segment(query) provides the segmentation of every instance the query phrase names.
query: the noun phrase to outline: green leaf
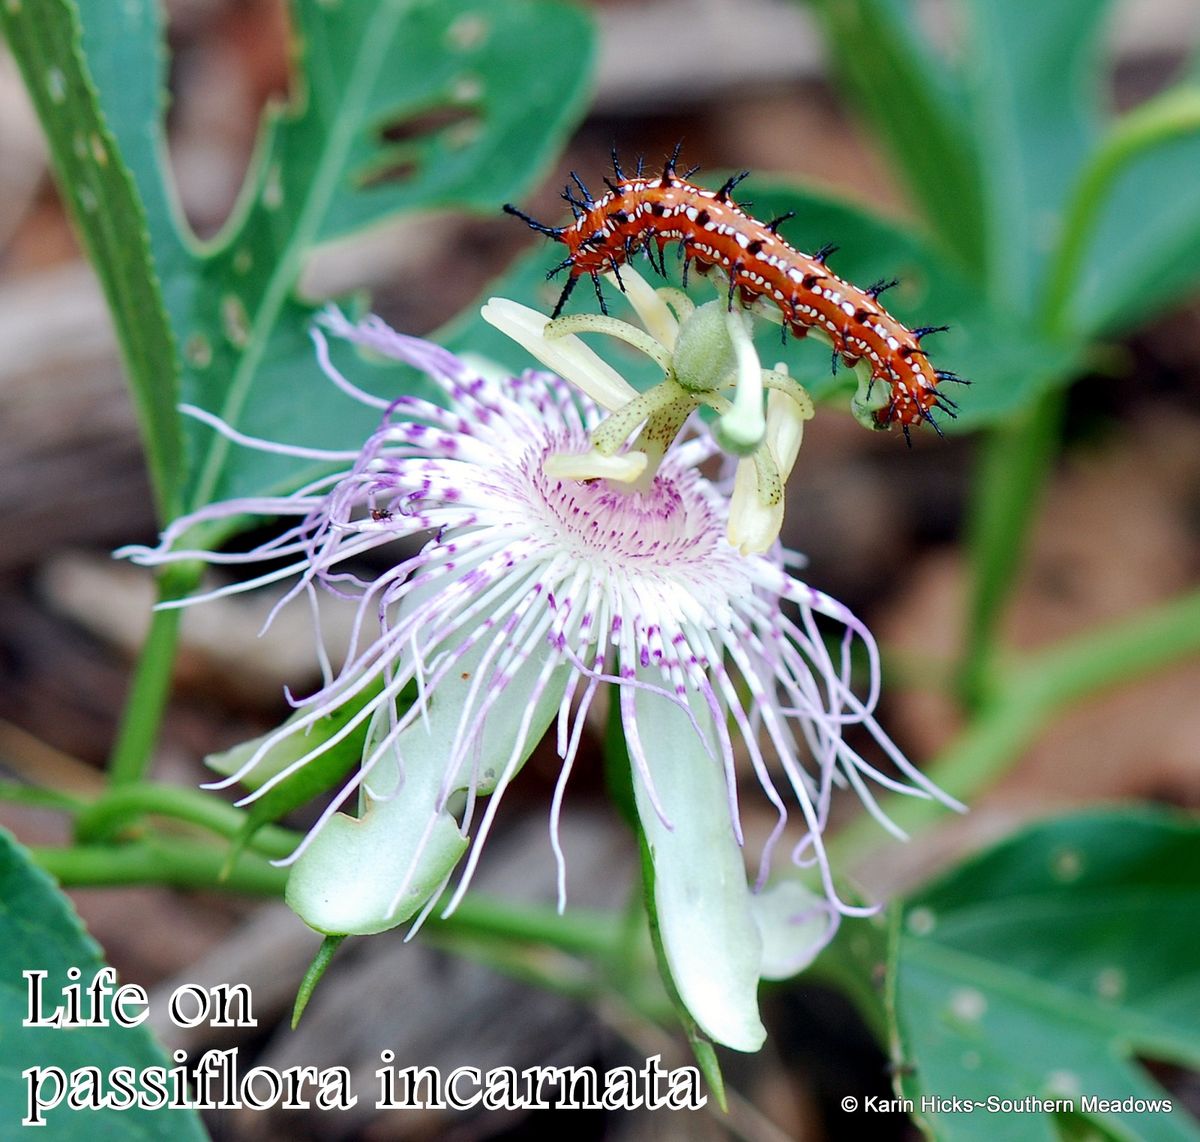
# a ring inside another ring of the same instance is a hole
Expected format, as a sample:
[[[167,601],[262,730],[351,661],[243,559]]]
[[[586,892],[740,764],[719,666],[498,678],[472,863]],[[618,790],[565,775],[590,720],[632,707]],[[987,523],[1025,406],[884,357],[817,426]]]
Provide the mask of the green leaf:
[[[136,1077],[150,1067],[168,1068],[172,1065],[144,1026],[51,1027],[23,1026],[30,1014],[30,985],[22,972],[43,971],[41,1006],[34,1019],[48,1019],[63,1001],[62,989],[76,980],[85,988],[84,1015],[87,1011],[86,987],[105,966],[100,948],[85,932],[69,901],[6,833],[0,832],[0,924],[6,936],[0,947],[0,1058],[0,1104],[3,1108],[3,1133],[16,1138],[31,1096],[39,1084],[43,1099],[50,1100],[55,1086],[46,1076],[48,1068],[58,1068],[69,1074],[85,1067],[98,1068],[102,1078],[101,1092],[115,1093],[106,1078],[118,1067],[130,1068]],[[45,1124],[38,1136],[48,1139],[139,1140],[203,1140],[206,1136],[194,1112],[174,1109],[68,1109],[65,1098],[59,1107],[44,1110]],[[73,967],[80,972],[74,981],[66,973]],[[126,1009],[132,1017],[139,1010],[132,1004]],[[150,1091],[134,1079],[135,1090]]]
[[[497,149],[537,161],[576,118],[587,70],[588,28],[577,11],[556,5],[520,2],[497,7],[461,0],[436,5],[393,2],[334,7],[310,1],[297,4],[302,68],[297,78],[303,101],[270,118],[239,217],[204,263],[204,287],[175,321],[189,327],[184,339],[205,338],[213,350],[205,365],[185,377],[185,393],[256,435],[280,430],[279,402],[283,399],[290,436],[337,447],[358,444],[376,414],[347,412],[344,399],[317,373],[304,332],[311,314],[290,297],[304,260],[316,241],[376,222],[399,208],[454,203],[497,205],[526,182],[532,169],[497,157]],[[209,443],[192,492],[195,504],[279,484],[279,463],[259,455],[231,454],[225,441],[206,435]],[[457,110],[470,119],[436,119]],[[263,376],[262,364],[269,359],[274,376]],[[241,314],[231,328],[229,313]],[[398,132],[405,140],[387,143]]]
[[[964,110],[965,94],[959,81],[930,48],[912,16],[912,6],[899,0],[811,0],[824,24],[838,74],[878,130],[932,228],[966,267],[981,271],[984,260],[983,208],[978,155]]]
[[[178,423],[179,365],[174,337],[166,315],[152,254],[147,215],[115,135],[114,123],[102,107],[89,59],[81,49],[78,12],[70,0],[0,3],[0,27],[21,70],[45,132],[57,180],[110,307],[131,384],[160,519],[170,519],[178,506],[177,495],[183,472],[182,439]],[[113,11],[138,9],[136,4],[107,5]]]
[[[1071,342],[1051,342],[1029,330],[1023,320],[988,306],[976,286],[932,246],[913,232],[855,206],[766,176],[747,181],[746,198],[753,201],[755,216],[766,218],[795,209],[797,218],[785,226],[787,239],[800,250],[813,250],[830,241],[840,244],[830,261],[833,271],[860,286],[897,276],[901,284],[883,295],[890,312],[911,326],[947,324],[952,328],[925,343],[937,367],[953,370],[973,382],[969,388],[945,384],[948,395],[960,405],[959,419],[941,424],[948,431],[963,431],[1003,420],[1034,403],[1042,393],[1067,383],[1081,366],[1081,347]],[[814,337],[782,344],[778,327],[763,321],[757,341],[763,362],[783,361],[816,398],[849,404],[857,376],[849,369],[832,376],[828,344]],[[503,296],[549,313],[561,289],[561,277],[546,283],[545,270],[559,261],[558,246],[539,241],[536,249],[516,263],[506,276],[489,285],[484,296]],[[475,351],[515,371],[533,364],[523,349],[482,321],[473,306],[436,336],[458,353]],[[590,337],[589,344],[638,389],[660,378],[657,368],[646,357],[610,337]],[[697,302],[712,300],[714,287],[693,270],[688,290]],[[605,287],[613,314],[626,320],[637,321],[615,290]],[[679,262],[667,254],[668,284],[680,284]],[[640,257],[634,266],[655,285],[660,282]],[[722,174],[711,171],[706,181],[717,185]]]
[[[1200,212],[1191,185],[1200,166],[1200,81],[1171,90],[1126,115],[1114,129],[1118,168],[1112,172],[1106,198],[1092,222],[1087,247],[1066,315],[1071,325],[1085,333],[1110,336],[1123,333],[1163,308],[1173,307],[1200,287]],[[1101,168],[1101,178],[1111,173]]]
[[[843,919],[833,937],[808,970],[807,979],[836,987],[855,1005],[860,1016],[882,1045],[888,1040],[888,1018],[885,1009],[884,985],[887,978],[890,909],[870,916]],[[870,902],[856,895],[850,885],[838,885],[844,897],[855,904],[865,904]]]
[[[1174,816],[1150,810],[1103,810],[1039,823],[957,869],[907,902],[893,934],[894,1004],[904,1095],[968,1098],[1072,1098],[1074,1110],[1118,1138],[1200,1139],[1200,1130],[1184,1111],[1087,1113],[1081,1097],[1155,1099],[1168,1097],[1138,1061],[1142,1058],[1200,1066],[1200,880],[1200,827]],[[1038,1114],[1002,1115],[979,1111],[969,1114],[931,1113],[924,1117],[938,1139],[1055,1138],[1050,1121]]]
[[[135,391],[160,414],[146,429],[153,442],[179,437],[175,406],[180,396],[165,384],[181,369],[181,398],[218,414],[243,432],[292,443],[355,448],[377,422],[377,413],[350,405],[317,370],[307,332],[315,308],[296,296],[296,286],[308,256],[321,243],[383,221],[401,211],[446,206],[493,210],[534,178],[581,113],[589,75],[591,33],[587,18],[577,9],[551,0],[513,0],[496,6],[478,0],[382,0],[378,4],[292,0],[295,62],[289,106],[271,108],[238,207],[217,240],[202,246],[181,223],[165,161],[162,26],[155,0],[78,0],[79,25],[67,0],[24,5],[25,13],[53,12],[59,40],[80,29],[88,63],[95,69],[96,90],[90,104],[81,95],[70,115],[102,116],[111,129],[110,167],[127,163],[145,211],[136,229],[123,214],[100,221],[113,230],[115,253],[137,248],[131,237],[148,231],[170,329],[160,320],[157,329],[168,342],[172,332],[182,354],[130,362]],[[189,421],[185,430],[188,452],[161,478],[193,508],[216,499],[294,487],[307,473],[297,473],[294,460],[234,447],[225,438]],[[163,305],[158,299],[120,297],[118,322],[151,328]],[[63,172],[69,191],[89,171],[87,154],[73,161],[74,128],[63,128]],[[37,30],[51,21],[39,15],[22,16],[22,7],[9,4],[6,22]],[[378,371],[354,360],[346,366],[355,379],[379,383]],[[34,53],[26,70],[36,81],[51,62]]]
[[[1104,0],[969,0],[964,72],[971,136],[977,141],[981,175],[989,297],[998,307],[1026,315],[1036,312],[1046,258],[1058,237],[1067,196],[1100,131],[1099,35],[1110,3]]]

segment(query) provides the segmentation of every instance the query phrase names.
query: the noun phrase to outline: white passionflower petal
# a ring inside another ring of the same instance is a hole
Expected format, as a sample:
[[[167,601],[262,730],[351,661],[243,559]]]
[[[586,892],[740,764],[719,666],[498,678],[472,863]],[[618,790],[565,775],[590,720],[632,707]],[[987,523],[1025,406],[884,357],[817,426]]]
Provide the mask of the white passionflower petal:
[[[522,346],[551,371],[570,381],[602,408],[609,411],[619,408],[637,396],[636,390],[577,336],[570,334],[555,339],[546,339],[543,332],[551,319],[536,311],[504,298],[492,298],[481,308],[481,315],[487,322]]]
[[[757,995],[762,963],[762,940],[754,916],[740,844],[729,809],[729,782],[710,709],[695,697],[683,708],[670,696],[642,688],[633,696],[638,727],[653,727],[654,737],[632,749],[634,788],[638,814],[654,866],[654,895],[663,946],[675,988],[683,1003],[707,1036],[736,1050],[757,1051],[766,1037],[758,1014]],[[652,686],[659,681],[656,671],[640,669],[636,677]]]
[[[839,925],[840,915],[829,906],[829,902],[795,879],[774,881],[751,898],[751,908],[762,938],[761,977],[767,980],[784,980],[806,969],[833,937]]]
[[[477,793],[492,793],[500,782],[506,784],[525,761],[553,719],[561,700],[565,667],[550,662],[550,678],[544,676],[551,648],[539,647],[508,681],[506,697],[480,716],[483,724],[475,750],[453,772],[446,768],[447,753],[458,732],[463,708],[472,703],[472,681],[490,646],[482,639],[437,686],[436,698],[389,741],[383,718],[365,752],[372,767],[357,818],[336,813],[312,836],[293,866],[286,891],[288,905],[316,931],[339,934],[372,934],[412,918],[449,879],[469,843],[450,810],[454,795],[472,789]],[[403,759],[403,772],[388,763],[392,754]]]
[[[873,719],[879,692],[879,655],[868,631],[840,605],[793,577],[783,556],[742,555],[726,540],[730,505],[697,467],[717,450],[704,435],[663,447],[655,468],[632,487],[588,468],[582,480],[554,469],[563,457],[587,457],[603,410],[552,375],[483,376],[438,346],[396,334],[375,318],[354,325],[332,311],[321,322],[340,337],[421,369],[440,391],[440,405],[406,395],[388,403],[359,391],[337,372],[322,332],[315,331],[320,364],[346,396],[382,409],[383,421],[347,470],[315,480],[292,495],[241,499],[208,507],[170,525],[157,548],[128,548],[123,554],[148,565],[191,559],[269,566],[248,584],[292,578],[288,599],[318,600],[323,592],[357,600],[357,618],[343,663],[287,724],[237,756],[238,768],[217,784],[246,780],[253,801],[355,733],[367,733],[362,764],[295,855],[288,899],[311,924],[325,932],[379,931],[432,908],[466,853],[448,908],[465,892],[504,791],[552,721],[562,766],[550,831],[564,897],[556,811],[580,748],[587,711],[602,689],[619,704],[643,827],[653,855],[657,912],[672,978],[700,1025],[718,1041],[749,1051],[762,1042],[754,995],[758,977],[788,957],[763,949],[754,888],[746,887],[734,777],[734,756],[746,757],[778,821],[758,860],[757,886],[764,885],[789,819],[800,826],[788,840],[793,863],[813,871],[829,918],[868,912],[839,898],[822,840],[834,785],[848,785],[881,817],[867,783],[953,804],[907,762]],[[291,520],[282,533],[249,552],[218,554],[173,548],[195,523],[250,514]],[[794,459],[795,426],[773,404],[767,442],[783,469]],[[311,452],[248,438],[207,418],[240,445],[311,459]],[[851,689],[851,659],[867,663],[864,693]],[[801,924],[797,962],[810,954],[818,938]],[[298,744],[336,713],[338,729]],[[491,304],[513,326],[515,308]],[[617,463],[637,464],[635,453],[616,453]],[[357,802],[359,818],[339,814]],[[381,563],[382,547],[401,553]]]

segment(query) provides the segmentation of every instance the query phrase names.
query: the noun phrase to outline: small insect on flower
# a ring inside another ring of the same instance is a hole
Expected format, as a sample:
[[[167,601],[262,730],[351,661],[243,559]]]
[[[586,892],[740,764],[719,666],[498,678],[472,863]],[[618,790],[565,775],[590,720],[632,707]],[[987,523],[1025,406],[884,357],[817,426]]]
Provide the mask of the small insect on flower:
[[[466,890],[505,790],[551,725],[562,764],[550,811],[550,843],[558,863],[560,908],[566,888],[557,824],[589,709],[602,690],[617,704],[628,748],[637,812],[654,868],[654,902],[673,986],[706,1035],[733,1048],[754,1051],[764,1040],[755,997],[760,977],[800,969],[831,936],[841,915],[868,912],[840,898],[822,840],[834,785],[851,786],[886,829],[900,833],[879,811],[868,784],[953,805],[907,761],[873,719],[881,675],[875,643],[864,626],[840,604],[794,577],[788,556],[742,555],[727,539],[728,500],[696,467],[718,449],[705,433],[670,445],[647,483],[555,474],[558,459],[588,453],[603,409],[553,374],[487,377],[437,346],[397,334],[374,317],[356,325],[330,310],[314,333],[319,363],[348,397],[380,408],[382,424],[355,456],[286,447],[244,437],[206,413],[191,411],[240,445],[343,464],[343,469],[288,496],[233,500],[172,523],[156,548],[127,548],[121,553],[149,566],[191,559],[250,564],[270,558],[272,568],[234,590],[292,577],[288,598],[329,594],[358,601],[354,635],[343,663],[285,726],[262,741],[221,785],[252,779],[279,747],[357,702],[357,712],[254,789],[251,801],[365,725],[363,761],[294,856],[287,894],[291,905],[313,928],[330,933],[370,933],[456,905]],[[444,406],[410,396],[382,402],[353,386],[333,364],[327,333],[420,369],[437,387]],[[174,546],[196,522],[251,514],[293,519],[285,533],[251,552],[219,555]],[[745,873],[735,760],[744,755],[776,817],[751,884]],[[767,885],[779,848],[813,873],[819,895],[793,881]],[[396,542],[402,553],[382,571],[364,572],[355,559]],[[857,642],[868,674],[862,694],[851,688],[850,652]],[[870,761],[846,738],[849,727],[864,729],[881,757]],[[447,900],[442,897],[464,855],[463,868]],[[356,816],[340,811],[354,796]]]

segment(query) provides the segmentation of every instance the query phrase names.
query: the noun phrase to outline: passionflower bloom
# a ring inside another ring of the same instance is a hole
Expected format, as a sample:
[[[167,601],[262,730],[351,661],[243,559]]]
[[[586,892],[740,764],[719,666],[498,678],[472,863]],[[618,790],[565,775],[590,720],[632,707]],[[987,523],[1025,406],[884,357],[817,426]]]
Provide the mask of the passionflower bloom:
[[[326,933],[372,933],[458,902],[466,889],[505,790],[545,732],[553,726],[562,766],[550,812],[550,842],[564,883],[558,833],[560,807],[579,749],[586,716],[601,690],[617,705],[627,741],[637,811],[653,864],[654,902],[672,983],[703,1032],[730,1047],[754,1051],[765,1037],[755,1004],[758,980],[799,970],[832,935],[840,916],[868,911],[840,899],[822,841],[834,785],[849,785],[888,829],[870,786],[947,800],[908,763],[874,720],[880,677],[877,649],[867,629],[839,603],[795,578],[788,555],[742,555],[728,540],[729,500],[697,467],[719,447],[703,429],[661,451],[651,476],[638,482],[555,472],[593,451],[593,435],[608,411],[555,375],[491,376],[430,343],[397,334],[374,317],[356,325],[330,310],[314,333],[319,363],[348,398],[379,407],[381,425],[354,456],[293,448],[244,437],[207,414],[190,410],[240,445],[342,464],[344,469],[284,497],[247,498],[210,506],[169,526],[156,549],[128,548],[123,554],[150,566],[195,558],[230,564],[271,560],[270,570],[225,592],[291,579],[286,599],[333,595],[357,601],[353,638],[342,663],[285,725],[242,754],[242,764],[217,785],[248,783],[257,798],[366,727],[361,764],[292,858],[287,900],[308,924]],[[409,396],[382,402],[349,383],[332,360],[326,334],[421,369],[440,393],[441,404]],[[293,520],[282,534],[250,552],[214,554],[179,543],[195,526],[247,513]],[[735,764],[743,756],[775,813],[775,825],[746,880]],[[864,757],[845,735],[852,726],[866,731],[891,773]],[[364,570],[361,558],[391,544],[398,553],[383,570]],[[860,693],[851,687],[851,648],[858,642],[867,677]],[[800,873],[776,883],[777,864],[804,866],[818,893],[804,886]]]

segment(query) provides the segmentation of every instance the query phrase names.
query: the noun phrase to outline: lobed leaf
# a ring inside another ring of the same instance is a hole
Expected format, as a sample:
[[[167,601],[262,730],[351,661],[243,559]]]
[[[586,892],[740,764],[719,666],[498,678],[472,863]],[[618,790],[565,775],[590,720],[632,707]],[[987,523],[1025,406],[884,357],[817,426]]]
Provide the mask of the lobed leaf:
[[[1194,952],[1200,944],[1200,827],[1163,812],[1133,809],[1092,811],[1037,824],[956,869],[906,902],[892,936],[893,1004],[903,1094],[920,1102],[922,1095],[975,1099],[1074,1098],[1075,1111],[1107,1134],[1150,1140],[1200,1138],[1200,1127],[1179,1107],[1163,1113],[1085,1113],[1080,1097],[1158,1099],[1169,1097],[1145,1068],[1142,1060],[1200,1065],[1200,969]],[[941,1140],[1056,1137],[1050,1119],[1038,1113],[1005,1115],[979,1112],[924,1114],[925,1125]]]
[[[99,1069],[102,1084],[96,1096],[114,1092],[107,1079],[117,1067],[131,1068],[135,1077],[150,1067],[169,1068],[172,1064],[144,1026],[122,1027],[116,1025],[77,1027],[23,1026],[30,1014],[29,986],[22,972],[43,970],[42,1005],[34,1019],[50,1019],[63,1000],[62,989],[73,982],[85,988],[105,965],[100,947],[87,934],[68,900],[8,834],[0,831],[0,927],[6,935],[0,947],[0,1043],[4,1062],[0,1067],[0,1103],[4,1133],[17,1137],[38,1073],[24,1077],[29,1068],[58,1068],[69,1074],[86,1067]],[[181,1109],[70,1109],[65,1099],[60,1106],[46,1111],[40,1138],[57,1139],[89,1138],[99,1140],[202,1140],[207,1137],[195,1112]],[[42,1095],[49,1100],[54,1084],[47,1079]],[[135,1089],[150,1092],[135,1078]],[[138,1012],[132,1004],[127,1009],[131,1016]],[[79,975],[67,976],[73,967]]]
[[[42,113],[61,178],[113,306],[164,512],[198,507],[212,500],[288,489],[304,478],[291,460],[230,446],[226,439],[189,421],[183,451],[176,407],[180,399],[207,408],[251,435],[330,448],[356,447],[377,420],[371,411],[353,411],[318,371],[306,332],[315,307],[296,293],[301,272],[314,247],[409,210],[437,207],[490,208],[519,192],[554,151],[581,112],[591,52],[590,24],[578,9],[549,0],[518,0],[498,7],[475,0],[383,0],[373,4],[292,0],[294,66],[289,103],[269,110],[238,207],[217,240],[201,245],[180,218],[165,157],[163,28],[156,0],[51,0],[44,4],[7,3],[0,14]],[[357,379],[382,377],[361,363],[349,363]]]

